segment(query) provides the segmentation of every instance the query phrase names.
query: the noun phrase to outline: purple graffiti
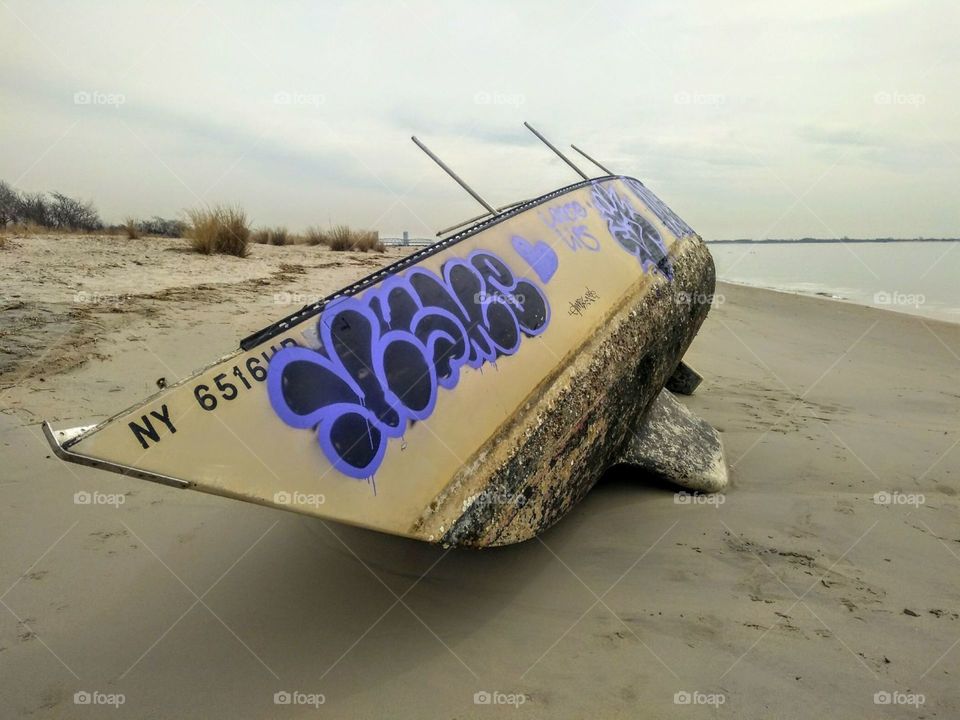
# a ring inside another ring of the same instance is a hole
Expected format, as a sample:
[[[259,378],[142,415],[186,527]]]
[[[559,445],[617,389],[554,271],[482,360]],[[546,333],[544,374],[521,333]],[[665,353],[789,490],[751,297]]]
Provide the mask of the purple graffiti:
[[[581,248],[596,252],[600,250],[600,241],[590,233],[588,227],[578,221],[587,218],[588,214],[587,210],[579,201],[571,201],[559,205],[537,210],[537,214],[547,227],[551,230],[573,250],[575,251]]]
[[[427,419],[435,407],[439,388],[452,389],[457,385],[461,367],[477,368],[518,352],[522,337],[540,335],[549,324],[550,310],[546,296],[535,283],[517,277],[505,261],[487,251],[475,251],[463,259],[457,257],[442,264],[441,276],[417,266],[402,275],[394,275],[359,296],[344,297],[326,305],[317,323],[320,350],[295,347],[281,349],[270,361],[267,380],[269,399],[277,415],[291,427],[315,429],[320,447],[335,469],[358,480],[371,477],[383,461],[389,438],[402,437],[409,423]]]
[[[611,235],[624,250],[638,258],[644,271],[649,272],[654,269],[669,280],[673,280],[673,270],[672,263],[663,241],[658,230],[636,210],[628,198],[620,194],[613,185],[599,182],[594,182],[592,190],[594,205],[606,222]]]
[[[658,218],[678,239],[690,234],[694,234],[693,229],[677,215],[651,191],[636,179],[623,177],[623,181],[646,205]]]
[[[533,243],[518,235],[514,235],[511,240],[512,245],[516,251],[532,268],[542,282],[547,283],[556,272],[559,262],[557,254],[546,242],[540,241]]]

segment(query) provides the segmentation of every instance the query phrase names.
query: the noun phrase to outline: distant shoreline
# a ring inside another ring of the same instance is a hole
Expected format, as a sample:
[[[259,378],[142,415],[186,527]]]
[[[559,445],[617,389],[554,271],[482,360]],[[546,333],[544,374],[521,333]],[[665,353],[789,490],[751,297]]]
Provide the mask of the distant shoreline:
[[[841,303],[879,311],[896,313],[909,317],[922,319],[928,322],[946,323],[954,326],[960,324],[960,319],[953,315],[946,313],[936,313],[926,314],[909,310],[898,306],[882,305],[871,303],[866,299],[837,294],[825,291],[793,289],[753,283],[742,281],[718,278],[716,282],[718,287],[724,285],[733,286],[803,298],[819,299],[824,301]],[[721,292],[714,295],[722,295]]]
[[[820,244],[885,243],[930,242],[960,242],[959,238],[914,238],[910,239],[894,238],[852,239],[840,239],[801,238],[802,239],[770,239],[756,240],[744,239],[722,240],[706,240],[705,244]]]

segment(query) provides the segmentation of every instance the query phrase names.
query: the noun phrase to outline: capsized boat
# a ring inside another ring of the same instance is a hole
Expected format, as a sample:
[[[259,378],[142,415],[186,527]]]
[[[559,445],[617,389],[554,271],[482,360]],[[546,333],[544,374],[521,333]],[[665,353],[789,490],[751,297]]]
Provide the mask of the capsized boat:
[[[709,310],[715,279],[713,260],[701,238],[640,181],[626,176],[606,175],[581,181],[492,215],[246,337],[237,351],[129,409],[97,424],[56,431],[44,422],[44,431],[59,458],[146,480],[280,508],[430,542],[481,547],[516,543],[537,535],[567,513],[614,463],[628,462],[647,466],[691,490],[717,491],[726,484],[726,467],[717,432],[678,403],[664,386],[672,379],[688,387],[691,370],[680,361]]]

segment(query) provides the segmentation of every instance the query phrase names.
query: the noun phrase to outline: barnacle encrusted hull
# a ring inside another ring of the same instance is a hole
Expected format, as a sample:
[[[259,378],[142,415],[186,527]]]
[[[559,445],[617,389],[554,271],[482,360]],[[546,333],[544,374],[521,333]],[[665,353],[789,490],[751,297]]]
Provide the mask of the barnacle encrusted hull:
[[[246,338],[238,350],[132,408],[96,425],[57,431],[44,424],[49,441],[61,458],[144,479],[249,501],[427,541],[484,546],[526,540],[561,517],[626,450],[626,444],[682,356],[708,310],[714,283],[713,261],[699,237],[637,179],[610,176],[560,189],[456,234]]]
[[[423,526],[450,544],[485,546],[509,544],[532,538],[557,521],[584,497],[609,467],[631,459],[625,455],[638,432],[644,431],[643,420],[705,319],[715,282],[714,265],[706,246],[698,239],[690,239],[673,257],[674,281],[660,283],[646,293],[639,288],[598,325],[597,333],[573,356],[565,359],[551,376],[546,377],[521,410],[456,478],[438,507],[423,516]],[[673,478],[685,485],[685,478]],[[440,531],[445,522],[450,529]]]

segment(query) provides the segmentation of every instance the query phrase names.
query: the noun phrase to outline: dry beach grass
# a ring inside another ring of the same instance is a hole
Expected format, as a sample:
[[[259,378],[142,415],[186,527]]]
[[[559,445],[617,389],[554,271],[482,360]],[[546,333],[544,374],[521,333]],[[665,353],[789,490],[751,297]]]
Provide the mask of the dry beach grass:
[[[190,221],[188,236],[192,249],[203,254],[222,254],[246,257],[249,251],[250,231],[246,213],[238,207],[217,206],[210,208],[201,208],[189,210],[187,214]]]

